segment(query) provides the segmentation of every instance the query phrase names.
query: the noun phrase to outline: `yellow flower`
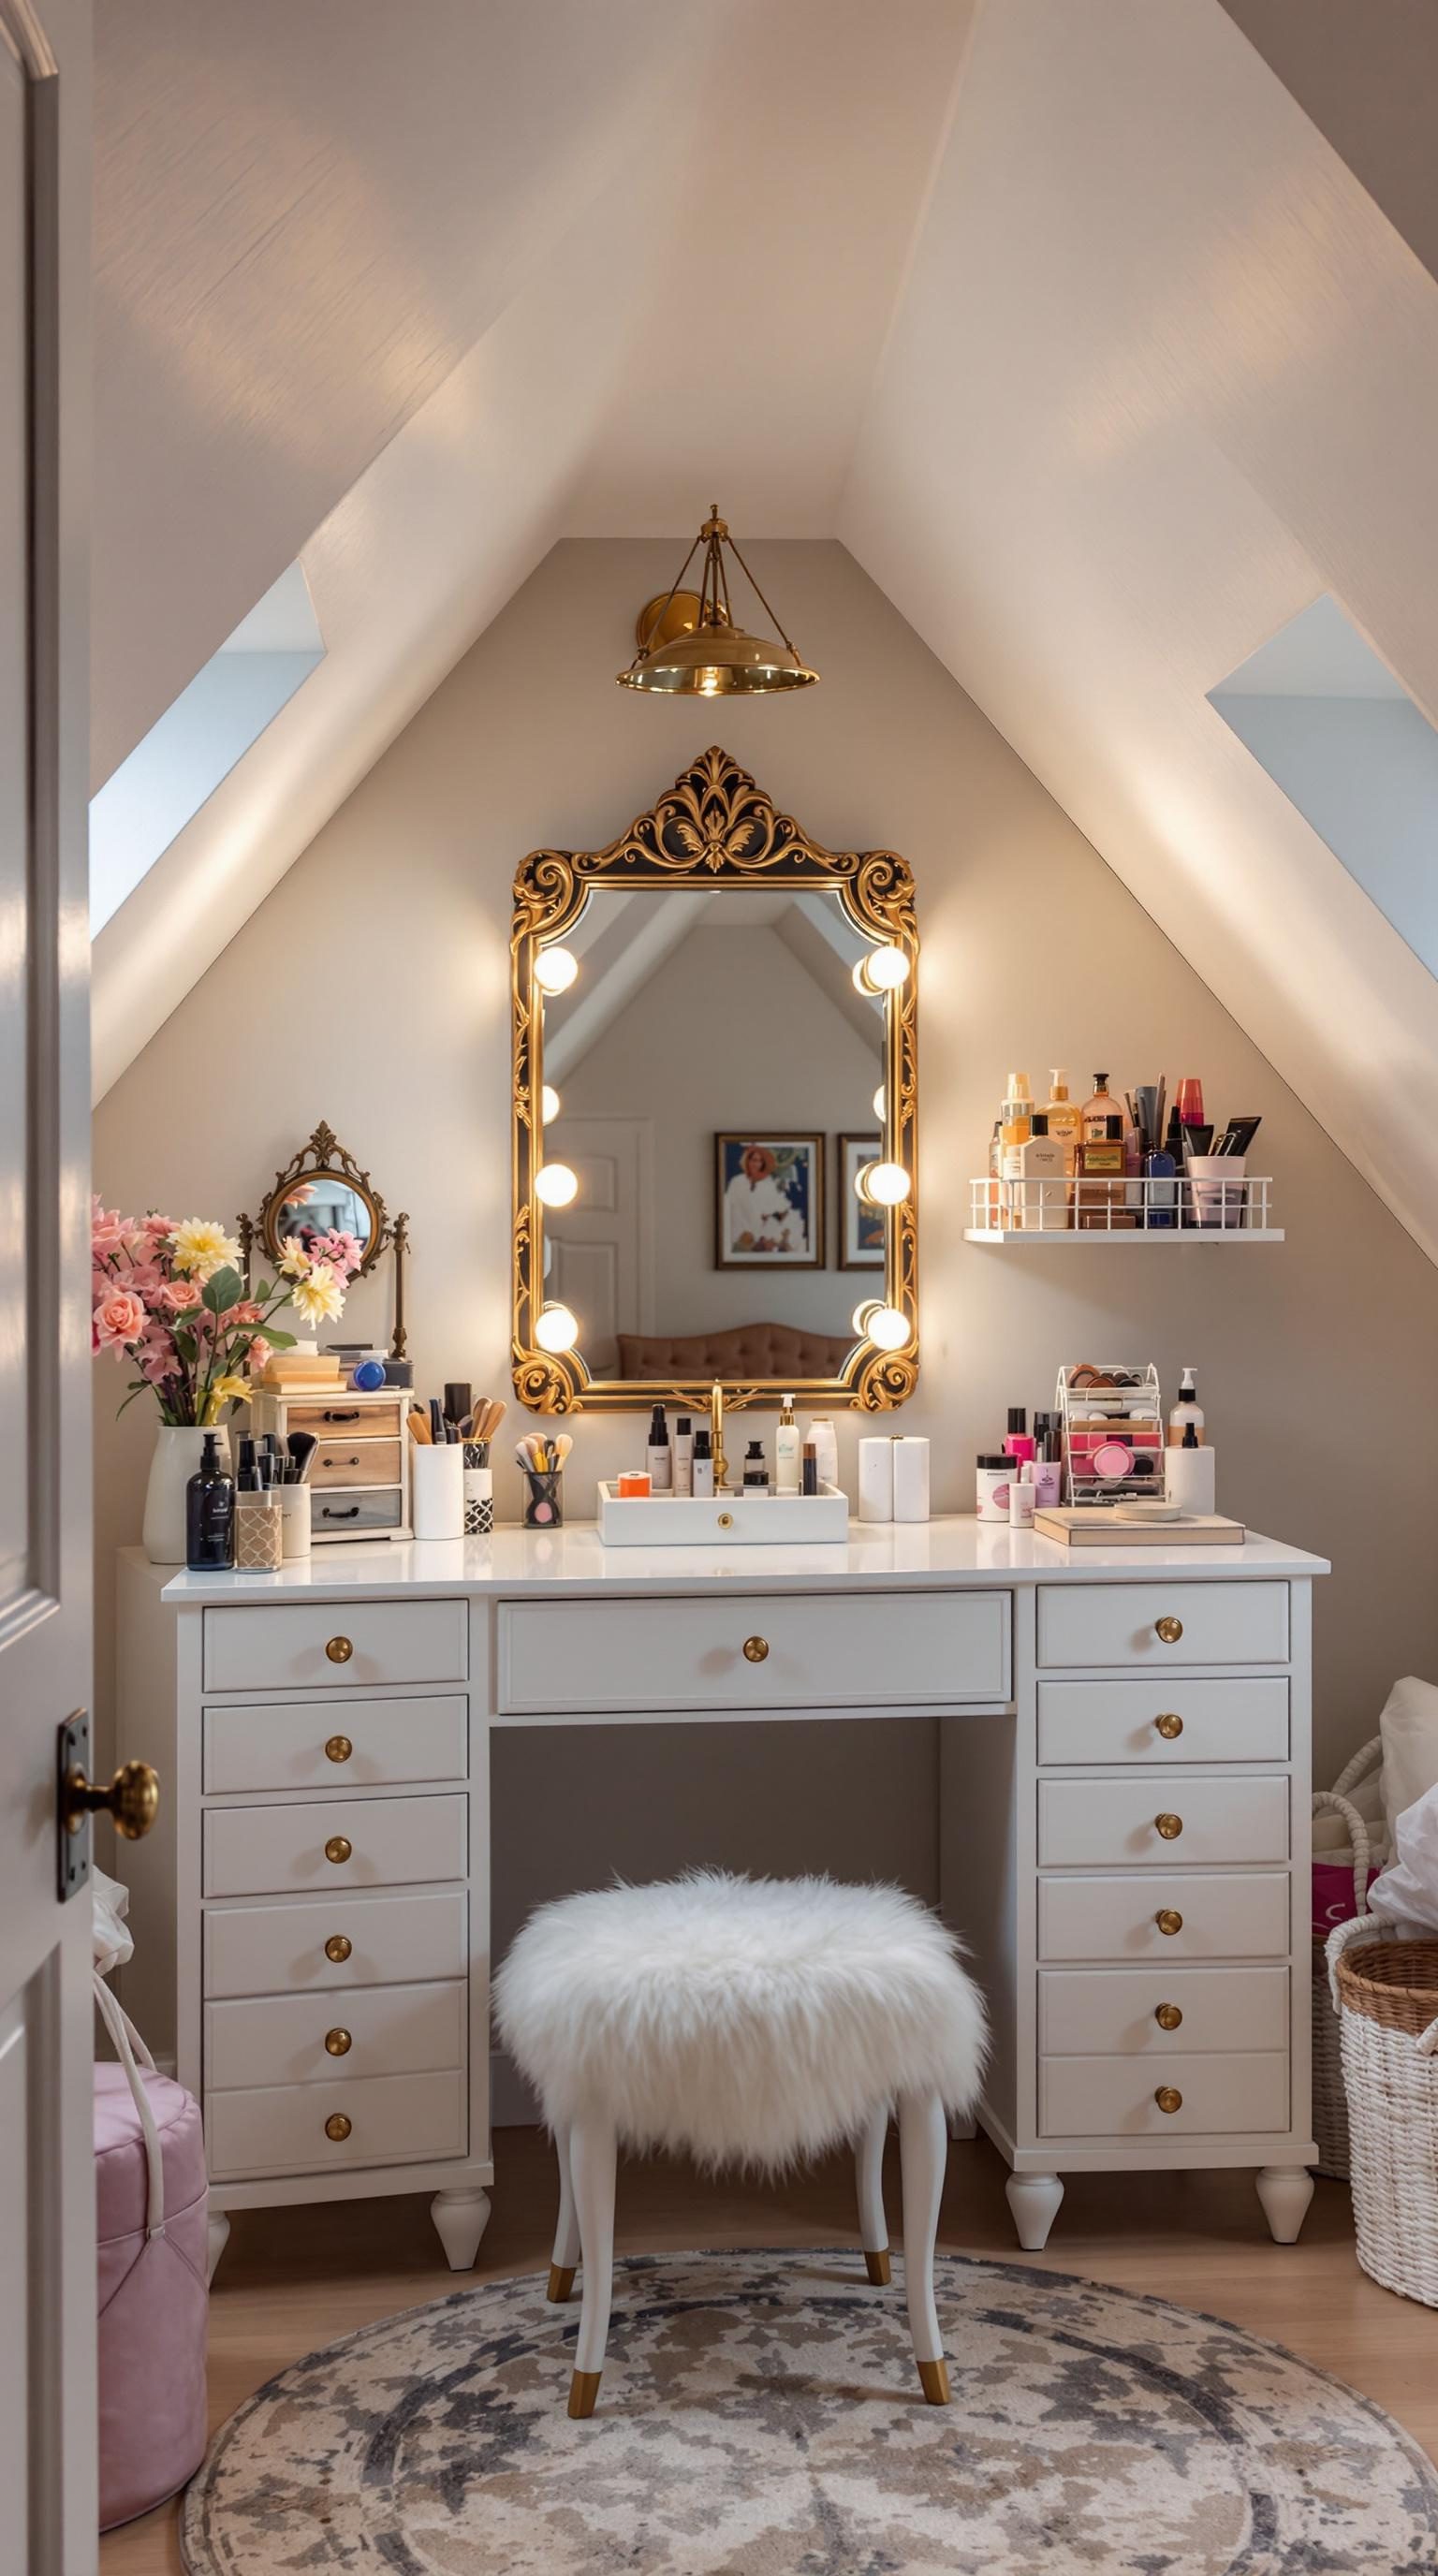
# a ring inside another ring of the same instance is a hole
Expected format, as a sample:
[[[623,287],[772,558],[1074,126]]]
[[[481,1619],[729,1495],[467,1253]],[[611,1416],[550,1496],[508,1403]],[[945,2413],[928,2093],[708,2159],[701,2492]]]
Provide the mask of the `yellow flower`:
[[[225,1267],[238,1267],[241,1259],[239,1243],[226,1234],[218,1221],[186,1219],[175,1227],[173,1263],[176,1270],[192,1275],[203,1282]]]
[[[344,1298],[340,1282],[332,1269],[325,1263],[314,1263],[310,1269],[307,1277],[297,1280],[291,1290],[291,1301],[305,1322],[314,1323],[341,1316],[344,1306]]]
[[[234,1374],[224,1374],[214,1381],[208,1399],[205,1418],[208,1425],[217,1422],[223,1405],[229,1401],[248,1401],[251,1394],[250,1382]]]
[[[304,1278],[308,1274],[311,1264],[309,1255],[298,1241],[291,1240],[278,1264],[281,1273],[292,1280]]]

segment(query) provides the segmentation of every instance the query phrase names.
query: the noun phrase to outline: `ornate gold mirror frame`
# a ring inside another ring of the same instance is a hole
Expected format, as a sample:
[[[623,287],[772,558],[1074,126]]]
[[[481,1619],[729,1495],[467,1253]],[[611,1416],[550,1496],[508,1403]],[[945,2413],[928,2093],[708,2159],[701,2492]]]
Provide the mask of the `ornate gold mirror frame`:
[[[787,1381],[802,1403],[875,1412],[901,1404],[917,1380],[917,933],[911,868],[891,851],[833,852],[810,839],[727,753],[716,747],[705,752],[622,836],[599,851],[532,851],[515,874],[512,944],[513,1050],[513,1380],[520,1402],[534,1411],[640,1410],[660,1401],[701,1412],[710,1399],[710,1380],[591,1379],[579,1347],[546,1351],[535,1332],[544,1303],[544,1207],[535,1185],[542,1159],[543,987],[535,971],[542,954],[578,921],[593,888],[670,888],[687,880],[710,889],[767,887],[837,893],[848,918],[876,946],[901,948],[909,963],[907,978],[883,994],[884,1112],[882,1158],[909,1173],[909,1196],[886,1209],[882,1305],[905,1320],[908,1337],[895,1349],[858,1337],[838,1377]],[[781,1381],[743,1382],[721,1379],[727,1404],[779,1403]]]

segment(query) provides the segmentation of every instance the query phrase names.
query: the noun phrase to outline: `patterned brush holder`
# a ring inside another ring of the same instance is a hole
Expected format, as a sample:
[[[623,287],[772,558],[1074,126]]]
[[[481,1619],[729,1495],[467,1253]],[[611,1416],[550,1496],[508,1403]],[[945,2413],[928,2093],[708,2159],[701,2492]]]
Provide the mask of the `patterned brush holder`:
[[[523,1468],[522,1473],[526,1490],[523,1518],[525,1528],[553,1529],[563,1526],[563,1468],[547,1470]]]
[[[468,1441],[463,1444],[464,1476],[464,1532],[466,1537],[491,1535],[494,1526],[493,1483],[488,1441]]]

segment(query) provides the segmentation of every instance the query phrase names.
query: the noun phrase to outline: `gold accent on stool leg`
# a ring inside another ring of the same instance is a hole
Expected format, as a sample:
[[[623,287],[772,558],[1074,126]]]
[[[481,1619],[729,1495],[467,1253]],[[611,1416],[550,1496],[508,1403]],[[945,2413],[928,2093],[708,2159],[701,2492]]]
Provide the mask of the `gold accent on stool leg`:
[[[865,2249],[864,2256],[869,2283],[878,2286],[885,2286],[891,2283],[891,2258],[889,2248],[876,2250]]]
[[[602,2375],[601,2371],[583,2372],[576,2370],[572,2375],[568,2406],[569,2417],[578,2420],[587,2419],[593,2414]]]
[[[563,2267],[551,2264],[548,2277],[547,2298],[550,2303],[564,2303],[569,2299],[575,2278],[577,2266]]]
[[[947,2405],[950,2401],[950,2390],[946,2362],[942,2357],[936,2361],[919,2362],[918,2367],[925,2398],[928,2403],[934,2405]]]

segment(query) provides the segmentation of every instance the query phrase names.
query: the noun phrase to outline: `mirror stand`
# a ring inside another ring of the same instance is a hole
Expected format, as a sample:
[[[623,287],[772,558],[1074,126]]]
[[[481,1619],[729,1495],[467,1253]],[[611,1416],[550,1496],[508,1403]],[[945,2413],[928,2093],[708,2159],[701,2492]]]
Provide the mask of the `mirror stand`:
[[[237,1223],[246,1287],[250,1284],[256,1251],[273,1264],[280,1262],[287,1237],[300,1231],[293,1212],[307,1207],[328,1208],[332,1225],[344,1214],[364,1248],[356,1278],[368,1274],[386,1247],[393,1250],[395,1262],[395,1304],[390,1356],[398,1361],[406,1357],[405,1262],[409,1250],[408,1215],[402,1211],[390,1220],[383,1199],[326,1122],[322,1121],[274,1182],[254,1218],[242,1212]]]

